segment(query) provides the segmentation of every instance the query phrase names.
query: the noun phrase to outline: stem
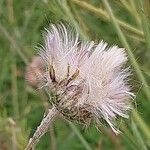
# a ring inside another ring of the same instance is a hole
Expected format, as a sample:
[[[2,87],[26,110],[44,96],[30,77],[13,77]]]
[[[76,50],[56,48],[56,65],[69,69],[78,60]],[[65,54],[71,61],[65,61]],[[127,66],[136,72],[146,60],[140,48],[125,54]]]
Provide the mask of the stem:
[[[87,37],[83,31],[83,30],[80,29],[79,23],[75,20],[74,16],[71,11],[69,6],[68,5],[67,1],[65,0],[63,0],[60,5],[61,5],[61,6],[64,10],[70,19],[70,20],[75,27],[77,31],[80,31],[78,32],[82,35],[80,36],[84,38]],[[63,2],[63,3],[62,4],[62,2]]]
[[[12,143],[11,147],[12,145],[12,150],[17,150],[18,147],[17,146],[18,143],[17,142],[16,135],[17,137],[16,130],[16,123],[12,118],[8,118],[8,122],[9,122],[12,136],[11,139],[12,139]]]
[[[77,129],[74,124],[69,121],[68,120],[69,125],[72,129],[76,135],[85,147],[86,149],[87,150],[92,150],[92,149],[89,145],[87,141],[85,140],[81,134]]]
[[[141,117],[136,111],[135,109],[132,114],[133,116],[134,121],[135,121],[138,126],[142,131],[145,135],[145,136],[149,141],[150,139],[150,129],[149,128]]]
[[[89,32],[89,29],[85,23],[85,21],[82,17],[82,16],[79,11],[78,11],[73,3],[70,2],[72,1],[68,1],[68,6],[69,6],[73,16],[74,16],[74,18],[78,24],[79,28],[79,31],[81,35],[81,39],[82,38],[85,40],[89,40],[90,36],[88,32]]]
[[[76,0],[71,0],[71,1],[82,8],[83,8],[95,14],[105,21],[111,21],[111,20],[108,13],[100,8],[97,8],[93,6],[92,5],[87,3],[88,2]],[[116,19],[117,23],[124,29],[129,32],[132,33],[137,36],[143,37],[143,33],[142,31],[127,23],[117,18]]]
[[[134,137],[136,137],[137,142],[137,146],[142,150],[148,150],[145,144],[145,142],[144,142],[140,132],[139,131],[135,122],[134,121],[133,119],[131,123]]]
[[[145,45],[146,43],[147,54],[148,64],[150,61],[149,62],[150,54],[150,41],[149,43],[150,39],[150,31],[149,24],[149,20],[146,15],[146,6],[144,4],[144,1],[141,0],[139,1],[140,5],[139,3],[140,6],[139,7],[141,8],[140,15],[141,13],[142,26],[144,34],[144,36],[146,41]],[[150,5],[150,2],[146,3],[146,0],[145,3],[148,5]]]
[[[29,142],[26,148],[24,149],[27,150],[31,150],[35,148],[38,143],[41,137],[45,134],[49,127],[52,122],[53,122],[54,118],[56,118],[58,114],[58,110],[54,107],[53,108],[48,110],[48,113],[46,117],[44,117],[41,123],[37,128],[37,129],[34,134],[32,138],[30,138]]]
[[[134,0],[132,0],[130,1],[131,9],[129,10],[133,10],[133,17],[135,17],[135,19],[137,23],[137,24],[139,27],[140,29],[141,27],[141,21],[139,15],[137,11],[136,4]],[[130,12],[132,16],[132,11],[130,11]]]
[[[50,143],[51,141],[51,146],[50,150],[57,150],[56,136],[54,130],[54,128],[53,124],[50,128],[49,132],[51,140]]]
[[[14,118],[17,119],[19,118],[19,107],[18,98],[18,94],[17,79],[17,72],[15,56],[13,60],[14,62],[13,61],[11,65],[11,69],[12,75],[11,73],[12,78],[11,76],[12,86],[11,88],[12,92],[12,101],[14,116]]]
[[[7,0],[7,6],[8,16],[8,20],[11,22],[9,23],[13,23],[15,21],[13,7],[13,0]]]
[[[133,17],[133,20],[134,18],[136,22],[139,27],[141,27],[140,24],[141,26],[140,22],[140,19],[138,15],[134,1],[134,0],[128,2],[123,0],[120,0],[120,1],[122,4]]]
[[[4,26],[0,23],[0,34],[1,32],[3,36],[9,41],[12,46],[15,51],[16,49],[16,51],[21,58],[25,64],[28,64],[29,62],[27,58],[22,51],[20,47],[16,41],[13,36],[11,36]]]

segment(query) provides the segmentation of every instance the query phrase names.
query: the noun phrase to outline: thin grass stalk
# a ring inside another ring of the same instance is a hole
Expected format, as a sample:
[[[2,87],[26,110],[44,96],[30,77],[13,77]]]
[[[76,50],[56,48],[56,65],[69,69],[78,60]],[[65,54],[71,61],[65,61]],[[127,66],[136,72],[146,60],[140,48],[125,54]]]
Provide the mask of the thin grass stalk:
[[[23,36],[25,32],[26,34],[28,27],[28,26],[33,16],[34,12],[35,9],[39,1],[40,0],[36,0],[34,1],[33,2],[33,3],[31,7],[30,6],[30,11],[29,15],[25,17],[24,23],[22,29],[22,34]]]
[[[126,8],[126,11],[127,9],[130,13],[131,11],[131,9],[129,4],[128,1],[120,0],[120,1],[124,8]]]
[[[136,5],[134,0],[131,0],[129,6],[131,3],[131,14],[133,14],[133,16],[134,16],[136,21],[139,28],[141,28],[141,22],[140,17],[137,11]]]
[[[11,129],[12,131],[12,150],[17,150],[17,145],[16,134],[16,130],[14,126],[12,125]]]
[[[54,127],[53,124],[50,128],[49,132],[51,140],[50,143],[51,141],[51,145],[50,150],[57,150],[57,146],[55,132],[54,131]]]
[[[62,0],[64,1],[61,1],[61,6],[64,10],[68,16],[68,17],[72,23],[75,27],[78,32],[79,30],[79,32],[82,38],[83,36],[85,38],[86,37],[85,33],[81,30],[78,23],[75,19],[74,16],[71,11],[69,6],[68,5],[67,1],[66,0]]]
[[[12,150],[17,150],[18,146],[16,145],[18,144],[17,141],[16,136],[17,138],[16,133],[16,125],[15,121],[11,118],[8,118],[8,121],[10,125],[11,135],[11,140],[12,138],[11,143],[12,143],[11,147],[12,145]]]
[[[16,66],[15,57],[13,59],[14,62],[12,62],[11,67],[11,71],[12,73],[11,74],[12,78],[11,76],[12,89],[11,87],[12,91],[12,99],[13,109],[14,117],[15,119],[19,118],[19,109],[18,96],[17,81],[17,70]]]
[[[126,127],[125,123],[122,123],[121,128],[123,132],[122,137],[123,138],[130,143],[131,146],[136,150],[137,150],[137,144],[135,140],[134,139],[133,135],[129,130],[127,126]]]
[[[76,0],[71,0],[72,2],[76,4],[82,8],[91,12],[95,14],[105,21],[109,21],[111,20],[108,13],[100,8],[97,8],[93,6],[92,5],[87,3],[88,2]],[[130,33],[132,33],[136,36],[144,37],[143,36],[143,32],[129,24],[117,18],[116,19],[117,23],[124,29]]]
[[[150,139],[150,130],[139,114],[138,115],[137,111],[134,110],[132,114],[133,116],[133,120],[134,118],[135,123],[137,123],[139,127],[149,141]]]
[[[28,64],[29,62],[27,58],[21,50],[21,49],[18,45],[14,38],[13,38],[2,24],[0,24],[0,35],[2,33],[3,36],[5,36],[5,38],[9,41],[13,48],[13,51],[14,49],[21,58],[25,64]]]
[[[133,119],[131,123],[134,136],[135,138],[136,136],[138,147],[139,145],[140,150],[148,150],[145,144],[139,131],[137,127],[135,122],[134,121]]]
[[[145,43],[145,39],[141,38],[140,37],[129,34],[125,36],[129,37],[131,40],[131,38],[137,42],[137,43],[140,42]]]
[[[3,11],[3,10],[2,6],[4,5],[2,5],[5,0],[1,0],[0,3],[0,15]]]
[[[124,150],[124,147],[121,142],[120,136],[115,135],[111,130],[111,129],[108,128],[103,126],[101,126],[97,128],[104,133],[106,136],[107,134],[107,136],[112,144],[113,144],[114,148],[114,150]]]
[[[92,149],[89,145],[88,143],[83,137],[77,129],[74,124],[69,121],[68,120],[69,125],[76,135],[80,140],[82,144],[83,144],[86,149],[87,150],[92,150]]]
[[[68,4],[72,12],[72,14],[77,21],[79,25],[80,29],[84,34],[83,33],[83,38],[88,40],[90,37],[89,32],[88,34],[89,29],[87,25],[86,26],[85,22],[80,13],[75,7],[76,6],[72,4],[74,3],[72,3],[69,1],[68,0]]]
[[[120,40],[123,45],[126,49],[128,53],[129,57],[136,72],[137,76],[144,86],[143,85],[143,90],[145,94],[146,95],[148,100],[150,101],[150,94],[147,84],[147,82],[141,71],[139,66],[135,58],[133,53],[132,52],[130,47],[126,39],[126,38],[121,30],[119,25],[117,21],[115,16],[114,15],[110,6],[107,0],[102,0],[103,4],[105,5],[106,9],[108,12],[110,16],[112,22],[115,28],[119,38],[120,38]]]
[[[134,1],[134,0],[127,2],[129,1],[120,0],[120,1],[122,4],[127,10],[128,12],[129,10],[129,13],[134,17],[133,20],[134,18],[137,24],[139,28],[140,26],[141,28],[140,19],[140,18],[137,12],[136,7]]]
[[[9,23],[14,23],[15,19],[14,17],[13,4],[13,0],[7,0],[7,4],[8,16],[8,20],[11,22]]]
[[[150,32],[148,19],[146,15],[146,10],[145,12],[143,1],[140,0],[140,8],[142,8],[140,11],[142,23],[143,33],[144,31],[144,36],[146,41],[146,45],[148,53],[147,52],[148,56],[148,61],[150,57]]]

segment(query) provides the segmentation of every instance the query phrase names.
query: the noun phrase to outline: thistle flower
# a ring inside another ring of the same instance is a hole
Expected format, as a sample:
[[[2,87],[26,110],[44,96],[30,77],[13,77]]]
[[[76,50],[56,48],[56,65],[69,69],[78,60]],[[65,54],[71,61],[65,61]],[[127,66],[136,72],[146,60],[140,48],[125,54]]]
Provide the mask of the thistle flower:
[[[53,105],[54,112],[58,114],[62,114],[65,118],[72,121],[76,121],[85,125],[89,125],[91,122],[95,122],[98,124],[102,119],[106,121],[110,126],[117,135],[119,131],[116,127],[116,118],[120,116],[128,119],[128,112],[131,108],[131,99],[133,95],[130,91],[130,87],[128,84],[129,68],[125,68],[124,64],[126,63],[127,57],[123,48],[119,48],[118,46],[108,47],[106,43],[102,41],[98,43],[91,41],[84,42],[79,40],[78,35],[73,32],[68,30],[63,24],[58,24],[57,26],[53,25],[50,26],[50,30],[46,30],[46,32],[44,36],[45,46],[40,49],[39,54],[43,60],[45,71],[42,75],[40,87],[46,89],[51,95],[50,99]],[[42,128],[47,129],[49,124],[54,116],[52,117],[49,116],[48,120],[45,118],[44,124],[47,124],[47,127],[41,123]]]

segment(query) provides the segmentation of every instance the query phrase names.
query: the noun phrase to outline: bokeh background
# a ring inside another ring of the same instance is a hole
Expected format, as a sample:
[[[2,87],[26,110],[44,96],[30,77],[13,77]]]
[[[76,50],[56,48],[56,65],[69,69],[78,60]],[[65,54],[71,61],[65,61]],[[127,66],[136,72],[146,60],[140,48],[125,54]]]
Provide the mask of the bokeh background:
[[[110,46],[116,44],[121,47],[125,47],[129,58],[128,66],[130,66],[132,71],[132,75],[130,78],[132,89],[136,96],[133,102],[134,110],[130,113],[130,118],[124,120],[120,119],[118,128],[123,132],[120,135],[116,136],[107,125],[101,125],[97,130],[94,125],[86,130],[83,130],[82,126],[65,121],[63,118],[59,118],[54,122],[52,126],[42,138],[36,148],[38,150],[150,150],[150,1],[148,0],[0,0],[0,150],[23,150],[25,146],[43,117],[44,112],[50,107],[49,99],[45,92],[33,87],[26,82],[25,79],[26,68],[31,61],[33,56],[37,54],[36,48],[35,47],[43,43],[42,33],[44,28],[48,28],[50,23],[55,23],[62,22],[66,24],[70,24],[76,30],[80,33],[80,37],[85,40],[92,40],[96,41],[103,40],[109,43]]]

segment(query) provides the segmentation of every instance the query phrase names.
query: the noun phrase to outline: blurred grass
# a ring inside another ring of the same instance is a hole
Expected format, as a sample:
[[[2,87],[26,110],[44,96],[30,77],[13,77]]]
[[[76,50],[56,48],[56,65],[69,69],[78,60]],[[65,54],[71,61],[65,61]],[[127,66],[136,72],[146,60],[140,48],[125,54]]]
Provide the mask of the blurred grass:
[[[42,139],[36,148],[40,150],[47,149],[55,150],[64,149],[81,150],[85,149],[106,150],[146,150],[150,149],[150,109],[149,111],[150,103],[150,4],[149,0],[120,0],[116,1],[104,0],[101,1],[97,0],[50,0],[37,0],[33,1],[29,0],[4,0],[0,0],[0,70],[0,150],[23,150],[30,136],[32,135],[40,121],[46,108],[49,107],[48,98],[45,93],[33,89],[26,84],[24,77],[26,65],[30,62],[31,58],[36,54],[35,47],[38,43],[42,44],[42,38],[41,34],[44,27],[48,27],[50,23],[56,23],[61,21],[65,23],[68,23],[76,29],[80,34],[81,38],[85,39],[89,39],[97,41],[102,39],[111,44],[116,44],[121,47],[125,47],[129,55],[131,68],[133,73],[131,80],[131,84],[133,85],[133,90],[136,95],[135,102],[137,106],[131,115],[130,120],[120,121],[119,127],[122,132],[120,136],[115,136],[108,127],[100,127],[100,132],[93,126],[85,132],[81,126],[70,124],[60,118],[57,119],[53,126]]]

